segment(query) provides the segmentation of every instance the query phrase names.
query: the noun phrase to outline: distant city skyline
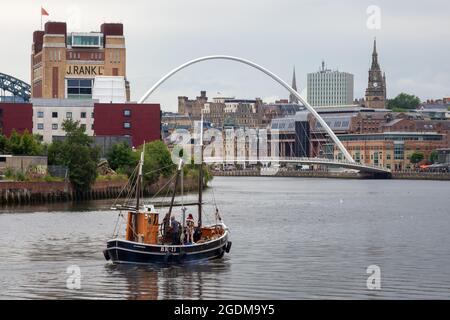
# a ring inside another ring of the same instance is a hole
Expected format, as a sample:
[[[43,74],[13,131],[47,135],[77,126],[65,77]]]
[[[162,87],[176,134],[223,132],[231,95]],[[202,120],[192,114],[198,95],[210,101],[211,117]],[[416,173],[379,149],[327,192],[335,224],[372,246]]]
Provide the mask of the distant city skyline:
[[[205,0],[186,1],[180,0],[135,1],[126,5],[121,1],[95,1],[80,0],[75,2],[48,0],[41,4],[50,13],[43,21],[67,21],[69,31],[96,31],[102,22],[122,22],[127,40],[127,74],[130,82],[132,100],[138,100],[152,84],[173,68],[193,58],[213,54],[228,54],[250,59],[279,75],[287,82],[291,84],[293,66],[295,66],[298,91],[305,96],[306,74],[317,70],[322,60],[328,61],[328,68],[342,70],[354,74],[355,87],[354,94],[355,99],[364,97],[371,60],[373,38],[377,36],[377,47],[380,63],[387,76],[388,98],[394,97],[402,91],[419,96],[421,100],[438,99],[450,95],[450,65],[448,55],[450,44],[442,40],[450,37],[450,28],[446,13],[450,10],[448,2],[432,0],[425,3],[418,1],[377,1],[381,12],[381,28],[373,31],[367,27],[369,1],[361,1],[356,4],[348,0],[337,3],[326,1],[302,2],[285,0],[277,1],[235,1],[213,2]],[[260,97],[267,102],[289,98],[289,93],[260,74],[248,68],[224,61],[206,63],[191,67],[170,80],[154,93],[148,102],[160,102],[163,110],[176,111],[178,96],[196,96],[200,90],[244,98]],[[0,71],[30,83],[31,33],[40,28],[40,4],[30,0],[19,0],[12,3],[2,4],[2,24],[3,30],[12,30],[3,33],[2,40],[5,50],[0,51]]]

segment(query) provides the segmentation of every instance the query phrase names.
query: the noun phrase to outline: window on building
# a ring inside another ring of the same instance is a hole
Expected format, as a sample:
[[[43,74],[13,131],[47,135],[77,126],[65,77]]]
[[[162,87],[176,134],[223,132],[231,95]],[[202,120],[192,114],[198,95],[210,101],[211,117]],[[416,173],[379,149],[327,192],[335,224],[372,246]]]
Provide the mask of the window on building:
[[[92,97],[92,92],[93,80],[91,79],[68,79],[67,82],[67,97],[70,99],[91,99]]]
[[[58,112],[52,112],[52,118],[58,118]]]
[[[72,119],[72,112],[66,112],[66,118],[68,119]]]
[[[124,122],[123,128],[124,127],[126,129],[130,129],[131,127],[131,123],[127,122]]]
[[[80,127],[84,132],[86,129],[86,124],[81,124]]]
[[[37,117],[40,118],[44,118],[44,112],[42,111],[38,111],[37,113]]]
[[[42,123],[38,123],[37,126],[38,131],[39,130],[43,130],[44,128],[44,124]]]
[[[87,118],[86,117],[86,112],[81,112],[80,117],[83,119]]]
[[[397,160],[404,160],[404,144],[399,144],[401,143],[394,145],[394,159]]]
[[[102,37],[98,35],[73,35],[72,38],[72,46],[77,47],[100,47],[102,44]]]
[[[131,110],[127,109],[126,108],[123,112],[124,116],[128,117],[131,116]]]
[[[53,125],[52,123],[52,130],[58,130],[58,124],[54,123]]]

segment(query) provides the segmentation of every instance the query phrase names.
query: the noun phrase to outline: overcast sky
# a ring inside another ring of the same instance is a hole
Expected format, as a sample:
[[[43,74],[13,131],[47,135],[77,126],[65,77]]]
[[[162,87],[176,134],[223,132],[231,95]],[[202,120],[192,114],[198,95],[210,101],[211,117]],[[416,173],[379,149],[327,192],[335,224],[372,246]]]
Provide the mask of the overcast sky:
[[[67,21],[69,31],[98,31],[102,22],[123,22],[125,31],[127,50],[127,76],[131,83],[132,99],[137,101],[152,84],[170,70],[191,59],[212,54],[223,54],[239,56],[253,61],[269,69],[290,83],[294,64],[296,66],[298,91],[304,93],[307,73],[317,71],[323,58],[329,68],[352,73],[355,77],[355,98],[363,97],[370,65],[373,39],[376,35],[381,68],[386,72],[388,98],[403,92],[415,94],[423,100],[450,96],[450,0],[375,1],[357,0],[328,1],[320,0],[106,0],[42,0],[42,6],[51,14],[43,20]],[[165,111],[176,111],[177,97],[183,95],[194,97],[202,90],[206,90],[209,97],[220,95],[248,98],[261,97],[269,102],[279,98],[288,98],[288,93],[277,84],[250,67],[227,61],[208,61],[185,70],[175,76],[153,94],[148,102],[159,102]],[[1,30],[0,71],[30,82],[30,59],[32,32],[40,28],[40,0],[0,0],[0,17]],[[373,4],[381,9],[381,29],[369,29],[366,21],[372,17],[366,10]]]

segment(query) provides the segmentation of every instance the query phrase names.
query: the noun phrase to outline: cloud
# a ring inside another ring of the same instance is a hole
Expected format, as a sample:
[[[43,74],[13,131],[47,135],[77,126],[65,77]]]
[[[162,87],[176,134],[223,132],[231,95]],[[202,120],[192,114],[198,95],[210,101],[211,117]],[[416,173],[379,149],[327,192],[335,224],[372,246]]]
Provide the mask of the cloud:
[[[450,5],[449,1],[429,0],[396,1],[378,0],[376,4],[381,8],[381,30],[370,30],[366,28],[367,8],[374,1],[276,0],[161,0],[143,1],[104,0],[92,1],[47,0],[42,4],[50,14],[49,20],[70,21],[69,30],[97,31],[103,22],[124,22],[127,45],[127,74],[131,84],[133,100],[139,99],[151,85],[171,69],[193,58],[213,54],[231,54],[252,60],[271,70],[290,83],[292,68],[295,64],[299,91],[304,91],[306,84],[306,74],[317,70],[323,57],[329,67],[355,74],[355,98],[363,97],[367,83],[367,72],[370,66],[373,36],[377,36],[380,64],[387,77],[388,97],[404,91],[424,97],[438,98],[448,94],[450,67],[448,59],[450,30],[448,15]],[[196,96],[202,89],[212,92],[222,91],[234,96],[243,98],[270,97],[288,98],[289,94],[271,80],[247,67],[229,62],[206,62],[184,71],[163,85],[152,98],[158,99],[167,110],[176,110],[178,95]],[[11,74],[26,81],[30,81],[30,56],[32,32],[40,26],[40,3],[30,0],[18,0],[2,3],[0,18],[1,30],[10,30],[2,33],[2,49],[0,53],[0,72]]]

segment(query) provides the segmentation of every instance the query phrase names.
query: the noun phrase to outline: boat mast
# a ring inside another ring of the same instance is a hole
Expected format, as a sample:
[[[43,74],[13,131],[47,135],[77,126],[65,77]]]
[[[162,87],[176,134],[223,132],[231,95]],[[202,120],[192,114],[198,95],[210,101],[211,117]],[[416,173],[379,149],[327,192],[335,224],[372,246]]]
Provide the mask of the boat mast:
[[[143,149],[141,153],[139,164],[139,169],[137,178],[136,195],[136,211],[139,212],[140,201],[141,189],[142,189],[143,171],[144,156],[145,148],[145,140],[144,142]]]
[[[176,194],[177,186],[178,186],[178,182],[181,170],[182,170],[183,162],[183,161],[181,158],[180,160],[177,171],[175,180],[174,189],[172,195],[171,201],[168,214],[167,213],[167,218],[169,222],[170,220],[172,211]]]
[[[203,109],[201,114],[200,135],[200,159],[199,172],[199,176],[198,189],[199,187],[198,194],[199,192],[198,201],[198,227],[202,227],[202,201],[203,181]]]

